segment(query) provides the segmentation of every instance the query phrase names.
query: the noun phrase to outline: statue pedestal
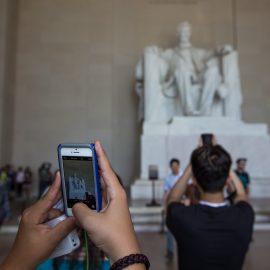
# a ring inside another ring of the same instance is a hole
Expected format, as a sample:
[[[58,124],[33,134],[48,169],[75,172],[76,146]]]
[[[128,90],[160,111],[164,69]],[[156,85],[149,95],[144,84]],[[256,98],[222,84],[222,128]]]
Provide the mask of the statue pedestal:
[[[211,117],[200,117],[196,118],[190,117],[175,117],[171,124],[166,124],[144,123],[143,130],[143,134],[141,137],[141,170],[140,179],[135,182],[131,189],[131,195],[132,199],[144,198],[151,199],[151,182],[147,180],[148,176],[148,165],[158,165],[160,181],[157,181],[156,190],[157,198],[162,197],[163,191],[163,180],[169,172],[168,164],[170,159],[174,157],[179,158],[181,162],[181,168],[184,169],[188,163],[191,153],[197,145],[198,139],[201,133],[214,133],[217,137],[219,143],[225,147],[230,153],[234,162],[238,157],[244,157],[248,159],[247,170],[251,177],[251,197],[270,197],[270,138],[265,124],[247,124],[241,121],[224,117],[219,118]]]

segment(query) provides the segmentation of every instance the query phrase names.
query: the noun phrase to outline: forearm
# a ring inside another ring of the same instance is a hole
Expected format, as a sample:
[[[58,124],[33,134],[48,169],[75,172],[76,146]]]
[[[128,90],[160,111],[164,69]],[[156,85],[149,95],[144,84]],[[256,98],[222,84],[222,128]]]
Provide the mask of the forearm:
[[[236,191],[236,196],[234,200],[235,203],[240,200],[247,200],[247,198],[245,190],[242,183],[241,182],[239,178],[233,170],[231,170],[230,175],[232,181],[235,187]]]
[[[184,174],[182,176],[177,182],[168,195],[167,203],[175,202],[179,202],[181,198],[184,194],[186,190],[188,181],[190,179],[192,172],[191,165],[189,164],[185,170]]]
[[[165,191],[163,197],[163,202],[166,207],[167,204],[168,196],[169,192],[167,191]]]
[[[30,265],[30,267],[23,261],[25,260],[20,261],[13,256],[15,255],[10,254],[4,261],[0,266],[0,270],[34,270],[37,268],[33,266],[32,268]]]

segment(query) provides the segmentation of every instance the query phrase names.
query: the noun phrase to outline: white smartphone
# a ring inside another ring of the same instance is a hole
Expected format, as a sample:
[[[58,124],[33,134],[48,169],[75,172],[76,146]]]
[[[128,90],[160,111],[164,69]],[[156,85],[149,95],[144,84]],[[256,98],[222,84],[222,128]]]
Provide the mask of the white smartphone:
[[[99,176],[98,169],[97,158],[95,152],[95,148],[93,144],[60,144],[58,147],[58,155],[59,165],[62,182],[62,192],[64,208],[65,212],[67,216],[72,216],[72,208],[75,203],[81,202],[86,204],[90,208],[94,210],[101,211],[101,197]]]
[[[59,244],[50,256],[51,259],[57,257],[65,255],[70,253],[76,249],[80,246],[80,240],[78,235],[75,229],[66,236]],[[55,227],[56,225],[66,219],[66,217],[65,215],[61,215],[61,216],[47,222],[46,224],[51,228]]]

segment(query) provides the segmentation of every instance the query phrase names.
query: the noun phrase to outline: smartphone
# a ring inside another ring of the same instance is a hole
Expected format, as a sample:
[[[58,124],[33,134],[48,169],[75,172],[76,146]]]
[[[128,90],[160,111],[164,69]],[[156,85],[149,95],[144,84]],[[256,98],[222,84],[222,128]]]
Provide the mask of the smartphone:
[[[210,134],[204,133],[206,134],[201,134],[202,142],[204,146],[212,146],[213,144],[213,134],[208,133]]]
[[[76,203],[81,202],[87,205],[91,209],[98,211],[101,211],[101,197],[100,180],[98,168],[98,163],[94,144],[60,144],[58,147],[58,154],[59,166],[62,183],[62,193],[64,209],[67,216],[72,216],[72,208]]]

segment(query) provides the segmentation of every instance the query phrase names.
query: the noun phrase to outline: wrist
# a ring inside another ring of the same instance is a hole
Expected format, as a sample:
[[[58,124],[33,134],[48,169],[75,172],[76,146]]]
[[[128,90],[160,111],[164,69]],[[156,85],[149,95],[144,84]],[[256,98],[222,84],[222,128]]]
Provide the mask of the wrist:
[[[3,270],[11,270],[9,269],[16,270],[34,270],[37,268],[33,266],[29,266],[24,260],[20,261],[11,256],[8,256],[0,266],[0,269]]]
[[[111,265],[111,270],[129,269],[143,270],[148,270],[150,267],[150,263],[147,257],[143,254],[130,254],[126,256],[118,260],[118,261]]]
[[[191,164],[188,164],[187,168],[187,172],[189,175],[190,178],[192,175],[192,168]]]
[[[37,266],[34,262],[28,261],[30,259],[31,261],[31,256],[22,256],[21,257],[22,253],[21,251],[16,251],[16,248],[12,247],[11,251],[4,261],[1,265],[0,269],[3,270],[11,270],[9,269],[16,270],[34,270],[38,267]]]
[[[129,241],[125,243],[124,240],[122,243],[121,240],[112,248],[110,249],[112,250],[111,254],[108,254],[110,258],[111,264],[112,264],[120,259],[121,259],[131,254],[137,254],[141,253],[141,251],[137,241],[135,238],[135,234],[134,237],[130,242],[131,237],[125,239],[129,239]]]
[[[139,247],[132,247],[134,248],[129,248],[127,249],[123,248],[119,249],[112,254],[111,254],[110,258],[111,264],[112,264],[119,260],[120,259],[121,259],[131,254],[139,254],[141,253],[141,249],[140,251]]]

